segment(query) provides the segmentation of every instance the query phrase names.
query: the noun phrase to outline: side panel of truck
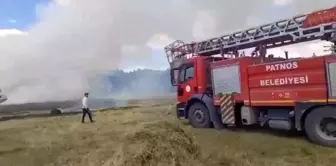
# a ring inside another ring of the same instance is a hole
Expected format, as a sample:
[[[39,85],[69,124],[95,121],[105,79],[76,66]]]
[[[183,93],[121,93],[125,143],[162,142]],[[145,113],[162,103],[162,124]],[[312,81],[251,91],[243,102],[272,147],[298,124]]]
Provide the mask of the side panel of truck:
[[[259,65],[253,65],[248,68],[248,76],[249,84],[248,84],[250,95],[250,101],[252,106],[294,106],[296,102],[319,102],[323,103],[327,102],[327,87],[325,67],[325,62],[323,57],[317,57],[317,58],[293,60]]]
[[[247,100],[249,100],[248,89],[249,91],[248,86],[247,87],[248,82],[247,78],[248,74],[246,69],[248,65],[249,65],[253,62],[252,61],[250,57],[242,57],[238,58],[214,62],[211,64],[212,78],[212,82],[214,90],[214,100],[216,105],[218,105],[219,104],[218,99],[216,95],[219,93],[227,94],[234,93],[238,93],[234,96],[234,100],[239,102],[243,102]]]
[[[327,56],[325,57],[326,67],[327,76],[328,86],[328,102],[331,104],[336,104],[336,56]]]

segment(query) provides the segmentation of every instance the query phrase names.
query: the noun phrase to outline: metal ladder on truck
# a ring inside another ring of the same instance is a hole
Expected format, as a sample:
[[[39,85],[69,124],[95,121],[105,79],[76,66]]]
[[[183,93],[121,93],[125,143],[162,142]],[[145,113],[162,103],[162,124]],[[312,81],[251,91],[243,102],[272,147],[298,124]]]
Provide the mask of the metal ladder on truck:
[[[255,51],[260,53],[256,56],[266,56],[266,49],[315,40],[325,40],[336,43],[336,7],[317,11],[307,14],[303,14],[287,19],[281,20],[271,23],[252,28],[221,36],[198,42],[194,42],[187,44],[180,40],[175,41],[164,48],[167,56],[168,61],[171,65],[176,60],[180,60],[186,58],[189,56],[210,56],[218,54],[224,55],[225,54],[234,54],[236,57],[239,50],[251,48],[256,48]]]

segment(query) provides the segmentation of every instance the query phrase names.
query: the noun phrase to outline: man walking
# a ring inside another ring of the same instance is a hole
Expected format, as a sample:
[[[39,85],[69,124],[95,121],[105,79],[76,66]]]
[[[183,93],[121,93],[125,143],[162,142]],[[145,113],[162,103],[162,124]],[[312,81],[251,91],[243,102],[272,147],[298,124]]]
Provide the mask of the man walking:
[[[85,123],[85,117],[87,113],[89,117],[89,118],[91,122],[91,123],[95,121],[92,120],[92,115],[90,109],[88,107],[88,99],[89,93],[85,93],[83,98],[82,101],[82,123]]]

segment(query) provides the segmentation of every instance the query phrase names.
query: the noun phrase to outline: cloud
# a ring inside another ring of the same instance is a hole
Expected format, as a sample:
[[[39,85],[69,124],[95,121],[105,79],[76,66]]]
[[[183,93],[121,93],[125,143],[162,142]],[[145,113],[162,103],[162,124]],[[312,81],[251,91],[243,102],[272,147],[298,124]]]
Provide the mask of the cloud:
[[[10,35],[21,35],[26,34],[26,33],[17,29],[0,29],[0,37],[2,37]]]
[[[181,39],[187,42],[197,39],[221,35],[248,27],[255,22],[249,20],[252,15],[254,20],[275,21],[269,17],[269,9],[274,5],[272,1],[264,0],[253,1],[239,0],[234,1],[228,0],[214,0],[210,1],[198,0],[172,0],[168,1],[146,0],[141,1],[127,0],[102,0],[98,2],[94,0],[58,0],[47,4],[37,5],[38,22],[22,35],[3,35],[0,39],[0,59],[6,61],[6,65],[0,69],[0,87],[7,93],[9,98],[8,102],[21,102],[55,100],[76,98],[86,91],[103,85],[98,84],[90,85],[90,80],[96,76],[121,67],[123,63],[129,62],[135,66],[143,66],[134,64],[151,60],[152,48],[160,48],[172,40]],[[317,3],[312,0],[297,0],[290,3],[288,7],[295,8],[295,11],[277,12],[278,15],[306,12],[315,9],[329,7],[330,4],[334,5],[334,0],[327,0]],[[22,32],[11,30],[13,34]]]
[[[67,6],[71,5],[71,0],[55,0],[55,3],[62,6]]]
[[[284,6],[288,5],[294,1],[295,0],[273,0],[274,5],[279,6]]]
[[[162,49],[167,45],[174,41],[173,39],[168,36],[168,34],[154,34],[146,43],[147,46],[153,49]]]
[[[196,40],[203,40],[207,39],[211,36],[215,36],[214,32],[216,31],[216,25],[217,19],[215,13],[211,11],[198,11],[196,14],[193,25],[192,30],[192,35],[195,39]]]

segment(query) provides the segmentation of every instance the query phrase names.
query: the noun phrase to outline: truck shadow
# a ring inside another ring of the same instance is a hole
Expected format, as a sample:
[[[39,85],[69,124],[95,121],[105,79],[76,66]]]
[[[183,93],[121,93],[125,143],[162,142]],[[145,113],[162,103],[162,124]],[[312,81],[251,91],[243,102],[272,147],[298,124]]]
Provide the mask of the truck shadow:
[[[269,128],[265,127],[255,126],[251,126],[247,127],[228,127],[220,130],[226,131],[238,133],[251,133],[262,134],[271,135],[279,137],[287,138],[298,139],[306,140],[306,134],[302,131],[288,131],[276,129]],[[182,121],[182,125],[188,126],[192,127],[191,126],[188,121]],[[213,127],[212,129],[214,129]]]
[[[239,133],[249,133],[266,134],[271,135],[279,137],[291,138],[300,139],[306,139],[306,136],[304,132],[300,131],[288,131],[276,129],[269,128],[265,127],[254,126],[252,127],[243,127],[245,128],[229,127],[225,129],[228,131]]]

